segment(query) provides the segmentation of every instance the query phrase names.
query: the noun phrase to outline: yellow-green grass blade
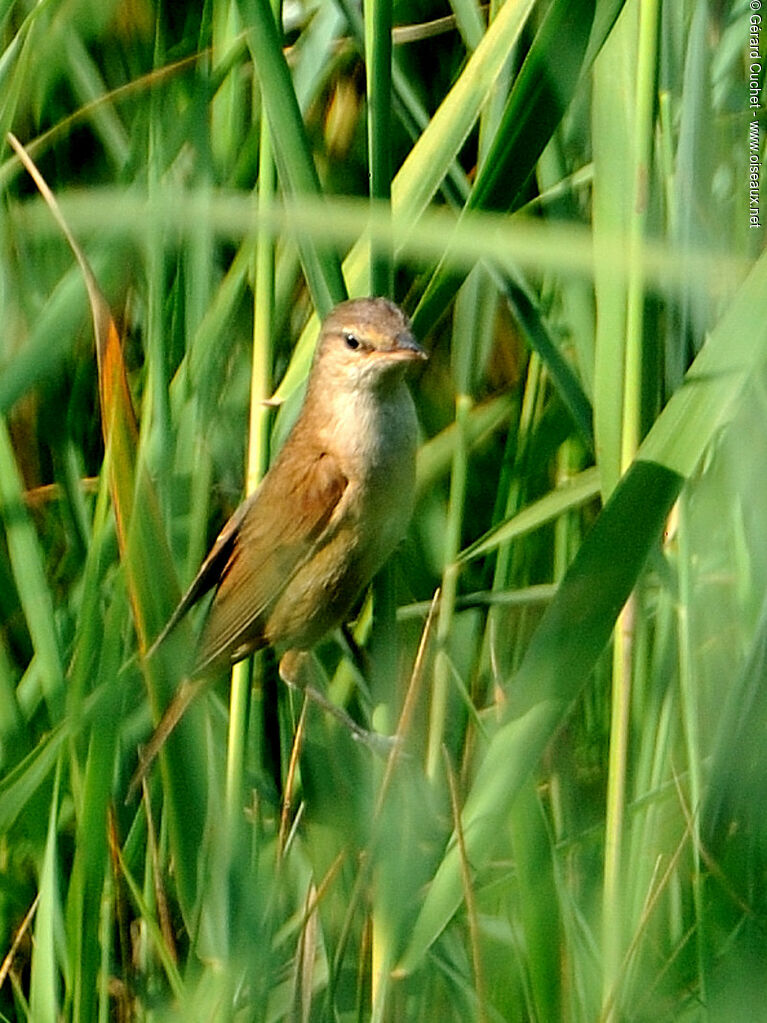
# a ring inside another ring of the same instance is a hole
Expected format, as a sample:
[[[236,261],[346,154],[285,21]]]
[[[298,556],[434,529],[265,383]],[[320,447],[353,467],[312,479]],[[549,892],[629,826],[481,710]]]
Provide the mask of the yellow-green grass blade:
[[[599,471],[593,467],[583,471],[510,518],[498,524],[462,552],[459,557],[459,563],[465,563],[489,553],[539,527],[554,520],[568,511],[578,508],[597,497],[600,492]]]
[[[367,89],[367,127],[370,199],[388,200],[390,196],[392,167],[391,139],[392,135],[392,45],[391,40],[392,18],[392,0],[368,0],[364,13]],[[370,293],[374,295],[391,296],[393,284],[393,270],[390,251],[375,245],[370,254]]]
[[[593,224],[595,248],[600,248],[604,239],[620,234],[627,235],[631,212],[634,177],[633,142],[633,115],[636,84],[636,6],[626,9],[595,63],[592,114],[592,130],[595,172],[593,191]],[[600,264],[595,271],[595,303],[597,308],[594,377],[594,420],[597,460],[602,472],[602,483],[605,496],[609,495],[621,474],[621,432],[623,408],[627,278],[614,274],[608,264]]]
[[[417,497],[421,497],[430,492],[443,477],[448,473],[455,448],[458,442],[458,431],[454,421],[449,426],[424,442],[419,448],[417,458]],[[513,401],[509,395],[504,394],[474,406],[468,414],[466,426],[466,442],[471,447],[478,446],[507,423],[513,409]]]
[[[34,948],[31,964],[30,987],[30,1017],[42,1023],[56,1023],[60,1013],[58,975],[60,966],[58,953],[62,927],[62,916],[59,885],[58,850],[58,822],[61,764],[58,760],[50,807],[46,843],[40,871],[39,888],[40,895],[34,928]]]

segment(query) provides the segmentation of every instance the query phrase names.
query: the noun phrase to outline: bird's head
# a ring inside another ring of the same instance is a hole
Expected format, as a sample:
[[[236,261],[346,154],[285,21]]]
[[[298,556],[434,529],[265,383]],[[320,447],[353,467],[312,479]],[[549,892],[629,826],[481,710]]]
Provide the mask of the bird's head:
[[[314,373],[321,379],[321,386],[350,390],[360,389],[375,390],[398,378],[410,362],[427,358],[427,354],[414,338],[407,318],[397,305],[385,298],[364,298],[344,302],[335,307],[324,322],[315,358]]]

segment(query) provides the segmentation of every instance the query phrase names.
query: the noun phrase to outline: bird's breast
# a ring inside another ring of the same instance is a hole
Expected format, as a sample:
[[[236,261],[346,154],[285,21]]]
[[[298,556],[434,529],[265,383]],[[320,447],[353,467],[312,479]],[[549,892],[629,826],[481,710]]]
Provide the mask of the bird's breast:
[[[353,438],[348,451],[350,479],[358,481],[357,512],[363,519],[362,533],[372,547],[382,547],[380,562],[384,561],[404,535],[412,512],[415,484],[415,463],[417,432],[416,414],[411,396],[403,382],[388,400],[360,403],[355,420],[355,427],[346,435]]]
[[[341,517],[353,536],[356,555],[356,570],[366,577],[362,585],[367,583],[404,537],[413,509],[415,485],[415,462],[417,438],[417,418],[412,398],[404,381],[398,381],[396,386],[386,393],[365,393],[340,402],[335,411],[329,445],[336,455],[349,484]]]
[[[318,425],[315,440],[319,450],[330,452],[348,484],[312,556],[299,568],[270,612],[266,631],[268,640],[303,649],[310,647],[330,629],[346,618],[360,593],[392,553],[406,533],[414,502],[417,423],[412,399],[404,384],[389,400],[350,402]]]

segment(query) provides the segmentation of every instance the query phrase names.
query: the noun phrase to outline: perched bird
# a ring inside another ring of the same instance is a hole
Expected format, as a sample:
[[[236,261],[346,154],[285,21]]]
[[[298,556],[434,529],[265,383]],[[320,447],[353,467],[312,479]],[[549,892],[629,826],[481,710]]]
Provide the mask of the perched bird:
[[[428,357],[413,337],[408,319],[393,302],[379,297],[341,302],[325,319],[316,350],[302,410],[279,455],[255,492],[236,510],[219,535],[191,585],[152,649],[158,645],[189,609],[209,590],[216,588],[201,634],[190,678],[195,680],[233,663],[269,644],[281,654],[280,673],[291,682],[298,656],[347,618],[360,594],[405,535],[414,501],[417,424],[415,408],[403,374],[410,362]],[[177,693],[144,755],[145,766],[180,717],[198,687],[193,682]]]

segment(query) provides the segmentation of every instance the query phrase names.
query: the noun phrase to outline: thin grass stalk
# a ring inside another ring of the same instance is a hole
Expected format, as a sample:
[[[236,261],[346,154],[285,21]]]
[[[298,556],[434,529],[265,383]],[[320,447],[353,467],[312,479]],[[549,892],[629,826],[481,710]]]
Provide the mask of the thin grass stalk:
[[[223,170],[223,177],[227,178],[236,157],[237,134],[236,127],[242,120],[243,111],[242,106],[243,94],[241,80],[238,70],[228,67],[210,103],[211,124],[210,141],[215,160]],[[235,46],[241,31],[241,25],[236,0],[211,0],[211,13],[212,54],[215,74],[222,64],[226,65],[228,55]]]
[[[274,237],[262,230],[258,236],[255,260],[255,275],[253,291],[253,337],[251,353],[250,403],[246,474],[246,497],[255,491],[268,465],[269,451],[269,415],[266,403],[272,389],[273,333],[276,247]],[[249,658],[234,665],[231,679],[225,791],[227,856],[223,862],[226,875],[231,874],[235,860],[239,862],[244,848],[244,782],[247,753],[247,742],[254,668],[262,660]],[[257,208],[264,212],[273,204],[276,191],[276,171],[270,126],[262,99],[260,117],[259,162]],[[273,6],[274,16],[279,20],[281,16],[281,4],[278,0]],[[264,732],[263,721],[256,730],[260,742]],[[228,899],[232,898],[234,888],[229,888]]]
[[[77,748],[84,736],[73,734],[71,740],[70,774],[77,775],[77,793],[75,800],[77,819],[75,850],[70,870],[66,902],[66,926],[71,951],[66,975],[67,1001],[73,1017],[86,1023],[94,1019],[99,962],[103,955],[98,948],[99,932],[96,924],[103,887],[108,871],[108,805],[111,798],[122,696],[119,674],[123,653],[122,632],[129,608],[121,578],[113,591],[113,600],[104,617],[96,607],[89,612],[93,615],[92,632],[99,628],[103,631],[103,641],[92,671],[102,681],[95,690],[99,700],[90,728],[82,772],[76,764]],[[103,553],[100,530],[90,560],[88,578],[92,591],[98,594],[102,580],[96,573],[100,569],[98,553]],[[81,634],[80,654],[86,658],[87,635]],[[79,717],[83,716],[84,708],[79,708]]]
[[[356,1023],[363,1023],[367,1018],[368,1011],[367,1002],[367,993],[369,989],[369,973],[368,962],[370,954],[372,938],[372,923],[368,918],[363,924],[358,953],[358,963],[355,990]]]
[[[557,518],[555,524],[553,578],[558,583],[563,577],[580,540],[580,532],[577,528],[575,517],[571,512]],[[573,440],[568,439],[557,454],[557,486],[565,485],[578,474],[579,452]]]
[[[246,497],[254,492],[268,464],[268,437],[269,415],[266,402],[271,392],[272,336],[275,278],[275,239],[265,231],[259,234],[255,260],[254,315],[246,478]],[[233,828],[242,811],[244,769],[251,683],[250,662],[241,662],[233,668],[230,696],[230,713],[227,761],[226,801],[229,824]],[[273,204],[276,188],[276,175],[270,129],[263,103],[261,113],[257,207],[262,212]],[[275,16],[279,15],[279,2],[275,9]]]
[[[389,200],[391,192],[392,69],[392,0],[366,0],[364,8],[365,60],[366,66],[368,158],[370,193],[371,200]],[[393,279],[392,253],[390,247],[379,244],[371,245],[370,264],[370,291],[372,295],[388,296],[392,295]]]
[[[185,556],[180,575],[183,582],[193,579],[207,549],[207,544],[212,486],[213,458],[210,445],[199,441],[208,434],[208,420],[204,402],[199,400],[186,371],[188,360],[184,359],[174,380],[168,381],[171,414],[177,433],[174,469],[180,478],[188,478],[190,487],[189,512],[186,518],[183,549]],[[207,217],[201,217],[181,254],[184,280],[183,299],[183,320],[187,353],[193,349],[207,319],[227,292],[225,284],[218,279],[216,242]],[[221,58],[214,73],[210,66],[212,53],[200,57],[207,76],[225,79],[226,58]],[[213,167],[206,165],[201,170],[200,188],[203,195],[212,193],[215,181]],[[214,126],[212,116],[210,126],[206,131],[205,142],[212,150]],[[240,248],[246,248],[250,240],[245,240]]]
[[[282,185],[286,192],[295,196],[320,194],[320,184],[288,66],[282,48],[282,34],[270,5],[262,0],[238,0],[249,27],[247,39],[261,86],[263,103],[271,128],[275,157]],[[324,317],[336,303],[346,296],[346,287],[338,258],[334,250],[303,235],[298,239],[304,273],[319,317]]]
[[[244,780],[250,702],[252,661],[248,658],[237,663],[232,670],[230,689],[225,786],[226,834],[230,855],[234,855],[243,822]]]
[[[360,858],[359,867],[335,951],[328,988],[328,998],[335,988],[358,904],[362,901],[370,884],[376,864],[376,853],[384,825],[383,812],[395,772],[409,734],[425,674],[427,655],[435,620],[440,594],[437,589],[428,609],[407,690],[401,708],[395,732],[396,742],[389,755],[378,787],[368,845]],[[373,941],[373,929],[382,924],[383,915],[375,909],[370,918],[370,933],[372,966],[371,991],[371,1004],[375,1006],[376,979],[377,969],[379,978],[378,990],[388,992],[390,969],[384,976],[379,973],[385,961],[383,956],[376,957]],[[384,1010],[384,997],[379,994],[380,1012]],[[382,952],[388,947],[385,943]]]
[[[635,456],[640,441],[642,378],[642,353],[645,295],[644,258],[644,241],[646,233],[653,137],[655,86],[657,65],[659,0],[641,0],[639,28],[638,73],[634,127],[636,163],[634,171],[633,199],[629,224],[629,273],[627,285],[626,344],[621,449],[621,468],[624,472]]]
[[[391,978],[391,959],[389,954],[391,950],[389,943],[385,941],[386,936],[380,932],[376,941],[376,922],[380,920],[380,914],[373,913],[372,922],[373,931],[371,953],[371,1023],[382,1023],[387,1017],[387,1003],[392,985]]]
[[[14,671],[4,643],[0,641],[0,771],[4,771],[20,755],[23,748],[24,719],[16,692]]]
[[[374,703],[373,728],[387,736],[393,731],[396,724],[397,668],[396,604],[393,565],[389,563],[378,573],[373,582],[373,614],[370,645],[371,687]],[[387,846],[373,846],[369,862],[371,866],[371,1020],[391,1019],[397,1013],[389,998],[392,991],[391,974],[396,954],[393,938],[391,901],[397,865]],[[385,775],[385,766],[376,759],[372,765],[375,787],[381,788]],[[371,830],[371,845],[375,833]]]
[[[367,123],[369,194],[372,202],[379,200],[389,203],[391,195],[392,64],[392,0],[364,0],[364,32],[367,96]],[[382,569],[373,583],[373,606],[374,616],[371,647],[372,684],[376,710],[375,727],[387,735],[391,731],[395,720],[393,703],[396,689],[397,652],[395,592],[393,570],[391,564]],[[383,1019],[386,1015],[390,973],[395,953],[391,946],[391,936],[385,902],[386,884],[375,885],[371,917],[371,997],[373,1018]],[[371,242],[369,284],[371,295],[391,296],[393,291],[393,265],[391,244]],[[381,775],[380,765],[374,764],[374,770]]]
[[[700,816],[704,790],[703,786],[698,694],[693,668],[693,622],[692,553],[689,534],[690,515],[687,493],[683,491],[678,506],[678,567],[679,593],[677,611],[677,626],[679,685],[682,723],[688,771],[690,808],[688,824],[692,837],[692,891],[696,928],[695,939],[698,980],[698,995],[703,1005],[707,1004],[705,957],[707,931],[705,915],[700,851],[701,847]]]
[[[451,6],[453,10],[457,27],[466,48],[468,52],[472,52],[480,43],[485,29],[480,11],[479,4],[474,0],[451,0]]]
[[[639,11],[639,35],[637,57],[637,80],[634,115],[634,154],[631,210],[629,216],[629,270],[626,293],[626,321],[623,393],[620,442],[620,473],[626,471],[634,459],[640,440],[642,379],[642,345],[644,318],[645,283],[642,257],[646,227],[648,185],[653,136],[653,110],[656,74],[658,10],[658,0],[641,0]],[[626,901],[623,897],[623,852],[630,713],[636,615],[640,613],[637,597],[633,592],[618,618],[614,638],[609,761],[608,765],[603,898],[603,918],[604,996],[614,991],[623,950]],[[605,1013],[608,1021],[620,1010],[620,996]]]
[[[530,1018],[542,1021],[558,1021],[568,1018],[562,1011],[563,966],[574,952],[567,942],[567,934],[563,924],[562,892],[557,890],[557,867],[548,821],[534,778],[530,777],[523,785],[512,807],[509,822],[510,850],[513,857],[518,918],[521,925],[521,956],[529,978],[527,996]]]
[[[147,225],[142,247],[146,280],[146,384],[139,416],[139,438],[137,448],[137,464],[148,463],[157,477],[166,481],[170,476],[170,439],[171,435],[165,336],[163,317],[165,278],[164,232],[161,225],[150,220]],[[159,194],[163,179],[163,120],[156,115],[160,99],[156,94],[151,94],[146,157],[146,184],[148,197]],[[157,495],[167,524],[167,487],[157,487]],[[158,50],[160,37],[156,35],[154,63],[159,64],[161,60]]]
[[[627,880],[625,910],[626,919],[632,921],[640,919],[653,856],[662,838],[658,825],[666,806],[663,795],[665,778],[671,752],[669,728],[676,706],[673,688],[660,685],[658,681],[672,672],[671,657],[674,646],[673,634],[675,614],[671,606],[671,596],[666,589],[655,594],[653,585],[644,581],[638,592],[638,602],[643,611],[637,618],[634,666],[632,684],[632,722],[641,721],[641,728],[633,731],[634,739],[631,760],[631,779],[632,805],[630,815],[631,824],[624,852],[624,869]],[[652,617],[645,610],[655,596]],[[632,984],[636,970],[631,971]]]
[[[591,128],[594,164],[592,223],[592,243],[597,252],[607,237],[624,236],[627,229],[630,188],[633,184],[630,145],[630,90],[635,80],[634,7],[630,4],[622,13],[617,25],[594,65]],[[594,426],[596,454],[601,476],[603,501],[607,499],[620,477],[620,427],[623,403],[625,315],[625,284],[623,278],[616,278],[614,266],[598,262],[594,268],[594,285],[596,312],[594,383]]]
[[[190,1014],[189,996],[191,991],[184,983],[177,967],[164,942],[162,934],[150,906],[145,900],[141,889],[127,866],[123,853],[118,847],[116,851],[120,871],[125,881],[139,916],[140,925],[146,939],[143,943],[145,949],[150,944],[163,970],[165,976],[175,997],[186,1012]],[[191,1014],[186,1018],[194,1018]]]
[[[616,623],[613,641],[611,707],[606,809],[602,923],[603,986],[603,1009],[606,1021],[612,1020],[617,1009],[615,987],[623,952],[625,919],[623,852],[631,692],[633,640],[637,598],[632,594],[620,614]]]
[[[649,700],[645,700],[642,705],[643,725],[640,748],[633,764],[634,792],[637,799],[648,797],[646,805],[636,813],[632,830],[631,856],[628,862],[629,877],[644,877],[647,869],[646,850],[656,843],[660,816],[662,809],[657,794],[662,790],[673,752],[674,725],[678,714],[675,692],[671,686],[661,687],[656,684]],[[675,645],[674,633],[678,613],[675,607],[676,596],[664,590],[659,596],[652,625],[653,643],[648,666],[649,682],[665,676],[669,670],[664,660]],[[638,918],[640,907],[635,896],[631,911],[632,919]]]
[[[171,923],[165,886],[165,880],[163,868],[163,860],[151,810],[150,798],[145,778],[142,784],[144,801],[147,811],[147,860],[151,861],[154,905],[158,919],[158,923],[170,957],[177,965],[178,959],[175,940]]]
[[[425,668],[426,658],[436,612],[441,595],[437,588],[428,607],[407,691],[401,709],[395,734],[397,742],[392,748],[386,763],[386,768],[377,794],[373,818],[374,825],[378,825],[382,810],[400,755],[401,750],[408,736],[418,698],[420,694]]]
[[[426,758],[426,774],[432,784],[436,783],[440,766],[449,702],[451,667],[448,643],[454,615],[459,569],[456,558],[459,553],[468,466],[467,422],[472,406],[471,396],[460,392],[455,399],[457,440],[451,473],[450,493],[443,550],[445,562],[441,586],[441,594],[436,635],[437,648],[431,697]],[[458,338],[458,330],[454,334],[454,345]],[[456,323],[460,319],[456,313]]]
[[[487,336],[492,332],[495,295],[482,271],[477,268],[466,280],[459,294],[455,313],[452,348],[456,391],[455,406],[455,423],[457,438],[453,461],[444,558],[444,567],[437,630],[437,644],[426,760],[427,775],[434,783],[442,754],[448,702],[450,667],[446,644],[453,620],[459,570],[456,561],[460,548],[469,451],[469,423],[474,404],[471,395],[473,379],[477,372],[474,362],[479,351],[487,350]],[[507,76],[501,75],[491,88],[490,99],[480,114],[478,163],[482,165],[501,117],[503,102],[507,85]],[[456,4],[455,12],[468,48],[473,49],[482,41],[482,26],[477,10],[472,3]],[[494,6],[491,10],[491,24],[496,11]]]
[[[113,962],[112,946],[114,923],[116,915],[115,894],[113,876],[107,859],[103,889],[102,887],[98,925],[98,939],[101,952],[99,967],[97,1000],[98,1010],[97,1019],[99,1023],[110,1023],[110,995],[109,990],[110,980],[119,967],[119,962]]]
[[[155,874],[158,861],[147,848],[147,854],[143,860],[143,871],[141,897],[143,906],[136,929],[135,945],[136,949],[136,961],[140,972],[149,990],[156,982],[156,956],[151,944],[149,922],[156,928],[158,934],[161,933],[157,918]],[[145,809],[147,816],[154,813],[151,803],[146,802]],[[147,843],[149,846],[149,835],[153,825],[147,824]],[[144,796],[148,791],[144,786]]]
[[[506,443],[505,468],[501,475],[494,515],[494,521],[508,521],[520,508],[522,498],[521,483],[523,466],[527,453],[535,409],[539,401],[542,379],[542,364],[539,356],[533,351],[528,361],[522,399],[516,428],[510,431]],[[488,612],[483,638],[482,665],[489,665],[494,681],[501,681],[497,676],[495,649],[504,613],[503,607],[491,607]],[[504,542],[499,547],[493,570],[492,592],[501,592],[509,586],[512,576],[512,542]]]
[[[308,696],[304,694],[300,714],[295,728],[284,785],[277,844],[277,858],[278,866],[282,862],[287,846],[291,823],[291,812],[301,751],[303,747],[308,700]]]
[[[382,200],[388,213],[392,190],[392,128],[393,120],[392,99],[392,0],[365,0],[364,9],[365,69],[367,88],[367,151],[370,199],[372,204]],[[373,692],[380,714],[375,726],[388,734],[394,726],[394,711],[392,704],[396,683],[397,663],[394,580],[391,566],[387,566],[373,582],[372,668],[376,677]],[[392,246],[388,240],[380,239],[370,245],[369,287],[371,296],[393,296],[394,272]],[[375,956],[375,926],[373,932],[373,952]]]
[[[474,892],[472,872],[467,856],[461,821],[461,808],[457,782],[448,751],[443,747],[443,757],[449,792],[453,824],[460,856],[463,894],[467,915],[470,947],[477,1003],[477,1023],[487,1023],[487,1000],[477,906]]]
[[[48,824],[44,853],[39,880],[40,897],[36,914],[30,972],[30,1018],[41,1023],[57,1023],[60,1009],[59,999],[58,966],[56,951],[57,939],[61,922],[61,909],[59,897],[57,823],[59,808],[62,760],[61,755],[57,758],[53,791],[49,807]]]

